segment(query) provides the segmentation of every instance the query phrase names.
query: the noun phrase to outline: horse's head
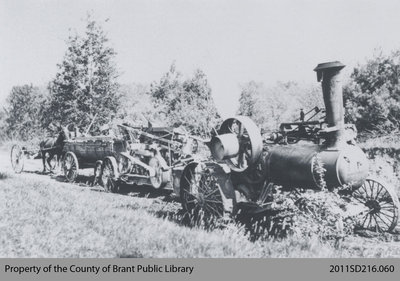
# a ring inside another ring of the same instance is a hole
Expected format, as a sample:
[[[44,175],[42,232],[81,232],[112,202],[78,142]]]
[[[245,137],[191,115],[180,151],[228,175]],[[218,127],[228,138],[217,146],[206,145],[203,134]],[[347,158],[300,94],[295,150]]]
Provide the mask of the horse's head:
[[[67,133],[66,133],[64,128],[60,126],[56,129],[58,130],[58,134],[55,144],[57,146],[62,146],[64,145],[64,141],[67,140]]]

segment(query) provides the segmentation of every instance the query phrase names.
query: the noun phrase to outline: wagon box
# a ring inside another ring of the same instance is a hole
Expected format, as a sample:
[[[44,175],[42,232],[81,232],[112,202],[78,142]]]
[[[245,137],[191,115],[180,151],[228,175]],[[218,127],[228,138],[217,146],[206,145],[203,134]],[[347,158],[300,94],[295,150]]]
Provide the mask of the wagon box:
[[[195,150],[186,148],[192,144],[185,133],[178,133],[173,128],[163,127],[151,127],[146,128],[138,127],[134,127],[127,124],[119,124],[117,136],[97,136],[77,137],[66,141],[64,147],[63,168],[66,179],[71,182],[75,181],[80,168],[94,168],[94,183],[100,183],[107,191],[114,192],[118,192],[121,183],[132,185],[148,185],[154,188],[173,188],[177,193],[179,189],[179,181],[176,180],[175,176],[179,177],[184,165],[192,160],[191,156],[185,152]]]
[[[66,141],[64,148],[64,152],[70,151],[74,151],[74,152],[78,158],[88,162],[94,162],[103,159],[108,156],[115,156],[122,152],[126,150],[126,146],[123,140],[115,139],[111,137],[103,136],[98,137],[80,137],[70,140]]]

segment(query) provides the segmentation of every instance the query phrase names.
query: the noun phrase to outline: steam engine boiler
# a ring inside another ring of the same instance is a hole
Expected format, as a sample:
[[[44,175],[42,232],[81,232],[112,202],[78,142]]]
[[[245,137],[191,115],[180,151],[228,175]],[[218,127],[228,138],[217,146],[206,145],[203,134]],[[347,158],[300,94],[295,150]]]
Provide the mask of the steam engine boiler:
[[[343,95],[341,81],[341,71],[345,66],[338,61],[319,64],[314,70],[317,75],[317,81],[322,83],[322,91],[325,109],[314,108],[315,114],[306,120],[307,113],[301,112],[299,121],[281,124],[278,132],[262,135],[261,131],[249,117],[239,116],[226,119],[210,140],[206,143],[210,149],[212,157],[204,161],[194,161],[184,168],[180,182],[180,195],[183,209],[191,213],[201,212],[218,217],[237,212],[240,202],[251,206],[252,214],[259,214],[271,206],[268,195],[273,185],[285,188],[322,189],[332,190],[338,187],[345,187],[358,202],[363,203],[360,226],[364,228],[379,231],[391,231],[397,226],[399,201],[394,189],[374,179],[368,177],[369,163],[364,153],[355,143],[356,131],[355,126],[344,122]],[[312,120],[316,114],[325,112],[325,116],[318,120]]]
[[[326,115],[325,120],[327,126],[319,130],[313,130],[312,136],[319,138],[322,143],[318,144],[311,143],[279,145],[272,147],[268,152],[266,159],[266,172],[268,180],[280,185],[287,186],[319,189],[325,187],[332,188],[347,185],[357,188],[361,186],[365,181],[368,175],[369,168],[368,161],[365,155],[359,147],[355,145],[353,139],[346,133],[344,121],[343,96],[340,76],[340,72],[344,65],[339,62],[332,62],[320,64],[314,69],[317,73],[318,82],[322,80],[322,89]],[[292,126],[297,134],[315,125],[304,122],[285,123],[284,126]]]

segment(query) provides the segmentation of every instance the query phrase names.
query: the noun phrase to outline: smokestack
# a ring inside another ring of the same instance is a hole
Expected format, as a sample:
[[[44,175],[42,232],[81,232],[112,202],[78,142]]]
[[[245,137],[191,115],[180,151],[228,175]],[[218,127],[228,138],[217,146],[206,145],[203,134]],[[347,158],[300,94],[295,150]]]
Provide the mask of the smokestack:
[[[344,116],[343,99],[342,84],[340,72],[346,66],[338,61],[334,62],[330,62],[318,64],[318,66],[313,70],[317,72],[317,79],[319,83],[322,79],[322,86],[323,96],[326,112],[326,121],[328,125],[327,132],[327,146],[329,147],[336,148],[345,142],[344,139]]]

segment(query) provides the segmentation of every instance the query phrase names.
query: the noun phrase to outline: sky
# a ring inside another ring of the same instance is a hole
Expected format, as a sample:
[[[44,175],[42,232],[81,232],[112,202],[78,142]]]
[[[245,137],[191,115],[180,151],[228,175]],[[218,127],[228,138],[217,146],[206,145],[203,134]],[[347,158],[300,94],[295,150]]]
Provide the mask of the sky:
[[[116,63],[121,74],[120,83],[149,83],[159,80],[173,62],[184,76],[191,76],[198,67],[207,75],[217,107],[223,117],[234,114],[237,109],[241,85],[252,80],[272,85],[278,81],[296,81],[300,83],[317,83],[314,67],[319,63],[338,60],[346,65],[344,77],[348,77],[354,67],[372,57],[376,49],[381,49],[386,54],[400,49],[400,0],[282,0],[276,1],[236,0],[60,0],[0,0],[0,100],[2,104],[13,86],[27,84],[43,86],[56,76],[57,66],[62,60],[67,47],[66,42],[69,35],[84,30],[86,14],[90,11],[95,19],[101,22],[110,40],[110,44],[117,51]]]

